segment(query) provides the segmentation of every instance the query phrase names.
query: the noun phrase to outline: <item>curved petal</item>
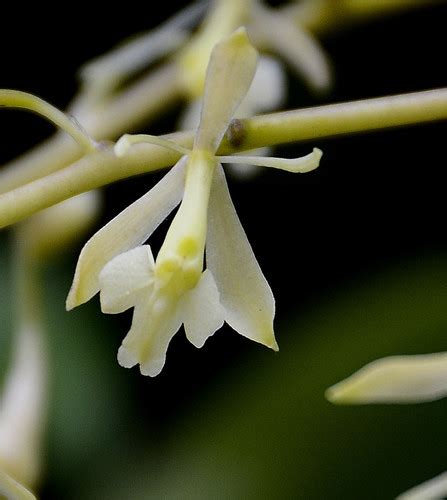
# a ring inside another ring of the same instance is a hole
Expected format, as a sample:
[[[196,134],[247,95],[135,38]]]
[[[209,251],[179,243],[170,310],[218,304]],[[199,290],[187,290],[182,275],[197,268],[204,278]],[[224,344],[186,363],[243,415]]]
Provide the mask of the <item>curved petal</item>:
[[[2,498],[18,500],[36,500],[36,497],[27,489],[21,484],[0,469],[0,497]]]
[[[240,222],[230,197],[223,170],[220,165],[216,171],[210,199],[209,210],[207,248],[206,252],[207,266],[213,274],[220,294],[220,300],[225,310],[225,319],[229,325],[243,336],[277,350],[279,350],[274,336],[273,323],[275,308],[274,298],[269,285],[262,272]]]
[[[286,98],[286,81],[285,72],[282,64],[277,60],[272,57],[266,56],[262,56],[259,60],[254,78],[246,97],[243,101],[237,113],[238,118],[250,117],[262,111],[277,111],[283,105]]]
[[[282,57],[304,79],[309,87],[318,92],[324,92],[328,90],[332,83],[331,67],[328,59],[318,40],[304,28],[299,26],[286,15],[274,13],[264,8],[256,8],[255,13],[255,21],[253,29],[256,38],[260,39],[261,44],[274,51]]]
[[[184,187],[185,167],[187,158],[183,157],[162,179],[159,183],[146,194],[128,207],[95,234],[82,249],[77,265],[72,285],[66,303],[67,311],[87,301],[99,291],[99,274],[106,263],[116,256],[143,243],[181,200]]]
[[[140,370],[141,374],[153,377],[160,373],[165,363],[166,353],[171,340],[182,324],[181,311],[177,301],[165,298],[151,297],[141,297],[139,302],[135,307],[131,328],[118,351],[118,361],[121,366],[128,368],[140,363]]]
[[[377,360],[370,363],[351,376],[328,389],[326,395],[331,402],[339,404],[399,403],[416,403],[437,400],[447,395],[447,353],[435,353],[437,354],[402,356],[392,356]]]
[[[184,299],[182,305],[183,309],[185,333],[189,341],[197,348],[201,348],[207,339],[223,326],[224,320],[224,310],[219,300],[219,293],[214,279],[212,274],[209,270],[205,270],[197,286],[188,293]]]
[[[152,285],[154,277],[154,259],[149,245],[143,245],[130,250],[115,257],[105,265],[100,274],[99,279],[101,288],[100,292],[101,310],[105,313],[120,313],[134,306],[137,300],[138,295],[145,289]]]
[[[233,155],[231,156],[221,156],[217,157],[222,163],[243,164],[247,164],[280,169],[294,173],[306,173],[318,168],[323,152],[317,148],[314,148],[312,153],[302,157],[290,159],[264,156]]]
[[[255,73],[257,60],[257,51],[251,44],[244,28],[240,28],[215,46],[212,52],[207,70],[200,123],[193,148],[207,151],[214,153],[217,149],[236,110],[248,91]]]

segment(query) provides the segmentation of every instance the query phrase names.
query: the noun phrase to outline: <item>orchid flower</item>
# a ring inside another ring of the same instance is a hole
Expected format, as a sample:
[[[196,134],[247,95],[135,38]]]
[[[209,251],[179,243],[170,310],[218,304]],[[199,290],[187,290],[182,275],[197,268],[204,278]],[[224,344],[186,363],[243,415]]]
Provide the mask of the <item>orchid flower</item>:
[[[189,341],[198,348],[226,322],[243,336],[277,350],[273,327],[275,308],[273,294],[259,266],[239,220],[229,194],[221,163],[234,162],[238,157],[216,156],[216,151],[237,108],[248,91],[256,69],[257,53],[249,41],[245,29],[241,28],[215,46],[210,59],[205,86],[201,118],[192,150],[188,150],[163,139],[149,136],[123,136],[115,146],[116,155],[121,155],[136,142],[150,142],[175,149],[183,155],[176,165],[153,189],[122,212],[90,239],[81,252],[67,304],[70,309],[88,300],[100,290],[101,310],[106,313],[119,313],[134,306],[132,325],[118,352],[119,363],[126,368],[139,364],[142,375],[156,376],[163,367],[169,342],[183,323]],[[288,160],[276,158],[244,157],[242,162],[303,173],[317,167],[322,153],[315,148],[312,153],[302,158]],[[141,245],[181,200],[180,205],[155,261],[149,245]],[[204,271],[205,246],[207,269]]]
[[[373,361],[346,379],[329,388],[326,393],[327,398],[332,402],[339,404],[403,403],[418,403],[432,401],[443,398],[447,395],[447,353],[436,353],[432,354],[399,356],[391,356]]]

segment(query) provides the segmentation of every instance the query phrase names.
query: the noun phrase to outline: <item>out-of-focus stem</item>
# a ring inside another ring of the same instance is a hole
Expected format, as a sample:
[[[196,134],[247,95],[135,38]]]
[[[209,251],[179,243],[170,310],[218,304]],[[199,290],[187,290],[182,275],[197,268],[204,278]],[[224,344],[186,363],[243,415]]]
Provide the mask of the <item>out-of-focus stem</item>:
[[[6,379],[1,399],[0,420],[0,467],[13,478],[29,487],[35,487],[41,476],[41,468],[42,454],[41,445],[46,409],[47,385],[47,364],[45,343],[41,318],[40,291],[37,262],[28,251],[23,229],[26,224],[19,227],[15,234],[14,263],[15,305],[16,309],[15,314],[13,345],[13,353],[11,367]]]
[[[447,119],[447,89],[436,90],[350,102],[258,116],[242,120],[234,120],[230,126],[218,153],[226,155],[236,152],[285,143],[307,141],[341,135]],[[37,211],[57,203],[72,196],[122,179],[173,165],[181,157],[180,153],[157,146],[141,143],[133,146],[121,157],[115,156],[112,146],[84,157],[66,168],[0,195],[0,228],[15,223]],[[187,132],[163,136],[187,148],[192,148],[193,132]]]
[[[181,97],[181,91],[176,73],[176,66],[172,63],[167,63],[144,77],[124,91],[120,93],[98,109],[93,108],[91,113],[84,117],[81,124],[91,136],[97,139],[114,139],[124,132],[133,130],[140,124],[149,120],[168,107]],[[15,160],[11,162],[0,171],[0,193],[4,193],[21,185],[50,174],[79,159],[82,153],[76,145],[61,134],[57,134],[42,144]]]
[[[293,17],[298,23],[316,35],[324,34],[342,28],[347,25],[353,24],[384,15],[387,15],[414,8],[422,7],[430,5],[437,5],[444,0],[308,0],[294,5],[289,5],[282,8],[281,11],[289,17]]]

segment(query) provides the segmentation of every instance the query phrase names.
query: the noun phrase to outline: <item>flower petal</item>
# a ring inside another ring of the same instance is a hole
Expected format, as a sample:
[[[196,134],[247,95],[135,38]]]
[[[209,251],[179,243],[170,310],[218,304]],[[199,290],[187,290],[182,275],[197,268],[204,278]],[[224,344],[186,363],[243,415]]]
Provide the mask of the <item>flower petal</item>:
[[[154,277],[154,259],[149,245],[143,245],[130,250],[115,257],[105,265],[100,274],[99,278],[101,290],[100,289],[101,310],[105,313],[120,313],[134,306],[137,300],[137,296],[145,289],[152,285]]]
[[[414,487],[398,496],[395,500],[441,500],[447,498],[447,472],[443,472],[437,476],[421,484]]]
[[[272,57],[266,56],[262,56],[259,60],[254,78],[246,97],[242,102],[236,114],[238,118],[252,117],[262,111],[277,111],[284,103],[286,96],[286,82],[284,69],[282,64]]]
[[[95,234],[86,244],[82,250],[78,261],[72,286],[66,301],[66,308],[69,310],[87,301],[99,291],[99,274],[106,263],[116,256],[143,243],[175,207],[180,201],[183,193],[186,160],[184,156],[163,178],[160,182],[145,195],[129,206]]]
[[[279,169],[294,173],[306,173],[318,168],[320,160],[322,156],[322,151],[315,147],[312,152],[305,156],[291,159],[262,156],[237,155],[227,156],[221,156],[217,157],[219,161],[223,163],[240,164],[248,164],[252,165]]]
[[[36,497],[27,489],[21,484],[7,474],[0,468],[0,498],[12,499],[17,500],[36,500]]]
[[[236,110],[249,89],[256,70],[257,56],[257,51],[251,44],[244,28],[239,28],[230,36],[226,38],[215,46],[212,52],[208,66],[203,99],[203,104],[200,124],[194,145],[195,149],[202,149],[214,153],[217,149]]]
[[[274,13],[264,8],[258,8],[254,9],[255,21],[253,28],[255,39],[259,39],[259,43],[274,51],[285,59],[299,75],[304,78],[308,86],[318,92],[325,91],[329,89],[332,82],[331,67],[326,55],[318,40],[310,33],[302,27],[297,26],[289,17],[283,14]]]
[[[274,298],[269,285],[262,272],[240,222],[230,197],[223,170],[220,165],[216,172],[210,198],[209,211],[207,246],[206,250],[207,266],[213,274],[220,294],[220,300],[225,310],[225,319],[229,325],[242,335],[250,339],[263,344],[278,351],[273,329],[273,321],[275,310]]]
[[[182,304],[184,312],[184,326],[186,335],[188,339],[195,347],[199,348],[203,347],[205,341],[219,329],[221,328],[224,322],[224,309],[220,303],[218,290],[212,274],[209,270],[205,270],[197,286],[188,293],[184,299]]]
[[[177,301],[164,298],[150,297],[141,297],[139,302],[135,307],[131,328],[118,351],[118,360],[121,366],[129,368],[139,363],[141,374],[153,377],[160,373],[164,365],[168,346],[172,338],[179,329],[182,323],[181,310]]]
[[[189,36],[188,30],[203,13],[206,7],[205,2],[197,2],[182,10],[153,30],[133,37],[125,41],[105,54],[86,63],[80,70],[80,75],[82,83],[82,91],[77,99],[70,105],[70,112],[77,116],[90,112],[92,106],[111,96],[115,88],[137,73],[142,71],[155,62],[179,49]]]
[[[393,356],[380,359],[370,363],[351,376],[328,389],[325,396],[332,402],[338,404],[398,403],[416,403],[437,400],[447,395],[447,353],[437,353],[436,354],[405,356]]]

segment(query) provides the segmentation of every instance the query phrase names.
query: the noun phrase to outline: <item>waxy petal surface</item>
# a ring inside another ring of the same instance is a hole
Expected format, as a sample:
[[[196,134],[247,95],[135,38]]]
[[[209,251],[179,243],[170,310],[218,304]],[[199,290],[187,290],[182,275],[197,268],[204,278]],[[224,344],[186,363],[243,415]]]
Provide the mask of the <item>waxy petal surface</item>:
[[[326,397],[332,402],[339,404],[399,403],[415,403],[431,401],[447,396],[447,353],[435,353],[437,354],[402,356],[392,356],[373,361],[346,379],[333,386],[327,390]]]
[[[225,310],[225,319],[230,326],[243,336],[276,350],[278,347],[274,336],[273,323],[275,308],[274,298],[269,285],[261,270],[245,233],[240,222],[230,196],[222,167],[219,166],[214,178],[209,207],[208,233],[206,253],[207,265],[214,277],[220,294],[220,300]]]
[[[200,123],[193,148],[215,153],[236,110],[247,93],[255,74],[258,54],[255,48],[251,45],[244,28],[240,28],[230,36],[215,46],[212,52],[207,71]]]
[[[205,341],[224,325],[224,309],[220,303],[218,290],[212,274],[209,270],[205,270],[197,286],[188,293],[184,300],[184,322],[185,332],[188,339],[195,347],[200,348],[204,345]]]
[[[149,244],[137,247],[117,256],[105,265],[100,274],[99,278],[101,290],[100,289],[101,310],[105,313],[120,313],[134,306],[138,296],[146,288],[150,288],[153,283],[154,275],[154,260]]]
[[[95,234],[82,249],[77,265],[73,282],[66,303],[67,311],[87,301],[99,291],[99,274],[106,264],[116,256],[142,244],[153,232],[158,226],[180,202],[183,194],[185,173],[186,157],[184,157],[163,177],[161,181],[145,195],[136,201],[119,214]]]

